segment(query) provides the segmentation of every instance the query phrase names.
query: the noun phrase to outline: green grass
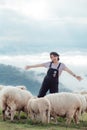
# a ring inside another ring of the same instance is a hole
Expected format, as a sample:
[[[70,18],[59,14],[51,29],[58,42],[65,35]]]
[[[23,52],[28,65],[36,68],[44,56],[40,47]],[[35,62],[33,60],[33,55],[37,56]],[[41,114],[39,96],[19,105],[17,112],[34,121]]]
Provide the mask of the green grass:
[[[28,121],[25,117],[24,113],[21,114],[21,119],[19,120],[15,118],[14,122],[12,122],[8,119],[5,121],[2,120],[2,115],[0,111],[0,130],[87,130],[87,114],[84,114],[83,118],[83,122],[81,118],[80,120],[80,123],[77,125],[72,122],[69,126],[66,126],[65,123],[65,119],[61,118],[58,118],[58,124],[56,124],[53,122],[52,122],[49,124],[35,123],[34,123],[30,120],[28,118]]]

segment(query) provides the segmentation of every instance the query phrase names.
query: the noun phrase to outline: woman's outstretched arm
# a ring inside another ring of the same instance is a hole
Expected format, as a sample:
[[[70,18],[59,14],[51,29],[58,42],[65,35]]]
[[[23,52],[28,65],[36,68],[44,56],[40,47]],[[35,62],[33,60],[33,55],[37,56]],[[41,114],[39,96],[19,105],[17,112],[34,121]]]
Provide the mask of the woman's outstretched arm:
[[[31,68],[42,67],[44,67],[44,64],[37,64],[35,65],[29,65],[25,66],[26,71],[27,70]]]
[[[77,75],[72,72],[69,68],[65,67],[65,69],[63,69],[71,75],[74,76],[77,80],[81,81],[83,78],[82,77]]]

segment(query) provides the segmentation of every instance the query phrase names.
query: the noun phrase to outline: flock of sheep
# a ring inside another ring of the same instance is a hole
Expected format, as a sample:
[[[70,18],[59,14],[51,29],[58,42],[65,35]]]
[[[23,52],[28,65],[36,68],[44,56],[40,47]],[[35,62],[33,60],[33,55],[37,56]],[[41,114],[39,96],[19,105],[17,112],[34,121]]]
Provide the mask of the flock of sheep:
[[[2,111],[2,114],[3,120],[6,120],[7,117],[10,117],[10,120],[13,121],[14,119],[15,113],[18,112],[18,116],[20,120],[20,112],[22,111],[26,113],[27,117],[28,117],[33,120],[31,121],[37,120],[41,121],[43,123],[50,123],[50,122],[52,118],[56,121],[57,121],[58,116],[62,117],[66,117],[66,123],[69,124],[71,123],[71,119],[72,120],[76,123],[80,122],[79,121],[80,116],[85,112],[87,112],[87,94],[85,93],[73,93],[63,92],[59,93],[49,94],[43,97],[39,98],[32,95],[31,92],[28,91],[25,86],[6,86],[0,85],[0,107]]]

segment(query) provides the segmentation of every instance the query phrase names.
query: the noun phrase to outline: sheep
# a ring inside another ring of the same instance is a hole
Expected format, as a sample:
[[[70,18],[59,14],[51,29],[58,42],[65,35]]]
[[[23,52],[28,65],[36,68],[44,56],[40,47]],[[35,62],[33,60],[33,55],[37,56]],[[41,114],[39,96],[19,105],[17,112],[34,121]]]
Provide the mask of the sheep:
[[[87,100],[86,102],[87,99],[86,98],[87,92],[83,91],[79,92],[75,92],[76,95],[80,98],[81,102],[82,109],[81,110],[81,114],[85,112],[87,108]]]
[[[51,113],[50,113],[52,117],[56,118],[57,120],[57,116],[65,117],[63,116],[65,116],[67,120],[66,121],[67,124],[70,124],[72,119],[74,118],[75,122],[77,123],[79,116],[81,112],[81,102],[79,98],[75,94],[64,92],[60,92],[62,93],[59,93],[49,94],[44,97],[46,98],[50,101],[51,107]]]
[[[22,85],[12,86],[13,85],[10,86],[0,85],[0,90],[1,90],[7,87],[16,87],[23,90],[27,90],[26,86]]]
[[[83,94],[81,95],[87,94],[87,91],[83,90],[79,91],[72,92],[78,94]]]
[[[2,90],[5,86],[4,85],[0,85],[0,90]]]
[[[87,91],[78,91],[80,92],[73,92],[78,95],[77,96],[80,98],[81,102],[81,115],[82,117],[85,112],[87,113]],[[83,121],[83,116],[82,119]]]
[[[13,121],[14,117],[15,111],[22,111],[26,112],[27,115],[27,104],[29,99],[33,96],[30,92],[26,90],[22,90],[16,87],[8,87],[4,89],[3,88],[1,95],[1,105],[2,109],[3,119],[4,121],[6,119],[5,114],[6,109],[9,108],[10,109],[11,117],[11,121]]]
[[[87,94],[82,95],[85,97],[86,101],[86,107],[85,111],[87,114]]]
[[[2,91],[1,90],[8,87],[16,87],[23,90],[27,90],[26,86],[21,85],[19,86],[10,86],[0,85],[0,94]],[[0,109],[1,107],[1,97],[0,99]],[[7,112],[9,112],[8,109]],[[20,114],[19,113],[19,115],[20,115]]]
[[[81,116],[83,121],[83,115],[86,111],[87,113],[87,104],[86,97],[84,95],[80,94],[76,94],[76,96],[80,99],[81,103]],[[77,119],[78,124],[79,123],[79,119]]]
[[[39,117],[43,124],[44,123],[49,123],[50,121],[50,104],[49,100],[45,98],[40,98],[35,97],[31,98],[28,102],[28,106],[27,104],[28,113],[30,114],[30,117],[33,121],[38,119],[38,115]]]
[[[82,105],[81,110],[81,114],[85,112],[87,108],[87,106],[86,97],[84,95],[78,94],[76,95],[80,98],[81,102],[81,107]]]
[[[19,86],[15,86],[18,88],[23,90],[27,90],[26,86],[21,85]]]
[[[1,91],[5,88],[4,85],[0,85],[0,110],[1,108]]]

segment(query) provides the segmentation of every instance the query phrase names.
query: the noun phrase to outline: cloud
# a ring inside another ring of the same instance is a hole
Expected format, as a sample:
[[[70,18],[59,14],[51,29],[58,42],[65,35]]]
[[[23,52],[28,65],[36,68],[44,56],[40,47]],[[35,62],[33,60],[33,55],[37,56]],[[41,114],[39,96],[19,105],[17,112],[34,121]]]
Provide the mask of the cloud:
[[[29,64],[36,64],[50,61],[49,52],[43,52],[41,53],[36,53],[24,55],[11,55],[13,56],[9,55],[0,55],[0,63],[8,64],[22,67],[23,69],[24,65]],[[68,66],[70,67],[71,65],[73,69],[75,66],[77,70],[78,65],[79,67],[83,67],[83,68],[81,71],[80,69],[81,73],[84,69],[84,72],[86,72],[84,68],[85,67],[87,66],[87,61],[84,59],[87,59],[87,54],[86,50],[85,52],[78,51],[74,51],[74,54],[72,50],[72,52],[67,51],[69,52],[65,51],[67,52],[61,52],[60,55],[61,62],[63,62]]]
[[[21,2],[16,0],[17,1],[12,1],[8,0],[1,3],[3,4],[0,6],[2,10],[6,9],[15,11],[16,12],[27,17],[31,18],[32,19],[37,19],[35,20],[40,19],[44,19],[46,16],[47,12],[46,7],[47,9],[47,5],[45,1],[41,0],[34,1],[36,0],[30,1],[32,0],[29,1],[25,0],[27,1],[21,0]]]
[[[84,22],[87,23],[87,9],[86,4],[87,6],[87,1],[85,0],[81,1],[83,0],[78,1],[80,0],[72,0],[74,1],[66,0],[53,0],[55,1],[49,0],[28,0],[30,1],[25,0],[21,0],[21,3],[20,0],[3,0],[3,1],[1,0],[0,8],[3,10],[7,9],[11,11],[14,11],[19,14],[22,15],[28,19],[26,20],[34,19],[32,20],[40,21],[38,20],[43,21],[55,21],[59,22],[59,25],[62,21],[62,23],[67,22],[72,23],[72,20],[74,24],[76,21],[76,23],[80,21],[80,25],[81,23],[83,24]]]
[[[62,46],[67,47],[71,47],[76,46],[74,47],[80,46],[84,47],[87,46],[86,44],[87,38],[86,33],[87,35],[87,15],[86,0],[72,0],[74,1],[66,0],[40,0],[14,0],[0,0],[0,43],[4,46],[8,46],[13,49],[12,45],[10,44],[16,44],[14,46],[16,46],[20,44],[25,44],[25,46],[37,44],[43,44],[48,45],[46,44],[51,44],[51,45],[55,43],[55,46],[61,47]]]

